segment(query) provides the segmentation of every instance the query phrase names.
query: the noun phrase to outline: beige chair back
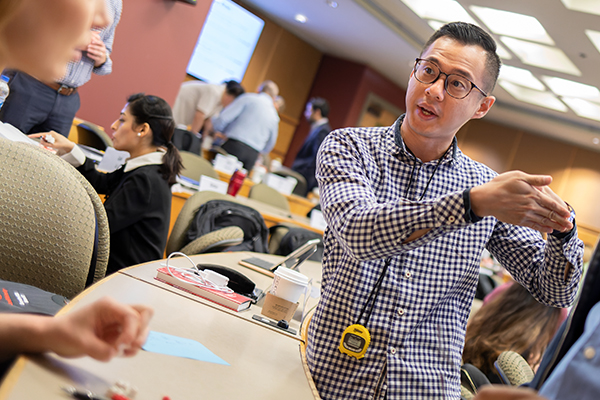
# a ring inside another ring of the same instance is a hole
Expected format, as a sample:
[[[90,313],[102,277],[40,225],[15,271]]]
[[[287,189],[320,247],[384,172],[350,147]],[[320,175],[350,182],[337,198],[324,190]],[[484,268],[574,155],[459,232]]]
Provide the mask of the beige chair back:
[[[234,197],[228,195],[210,191],[202,191],[196,193],[186,200],[186,201],[176,220],[166,245],[166,256],[175,251],[180,251],[186,243],[186,235],[196,214],[201,205],[211,200],[219,199],[224,200],[235,201]]]
[[[182,157],[183,169],[181,172],[181,175],[193,180],[198,181],[201,175],[205,175],[215,179],[219,179],[219,175],[214,169],[210,162],[201,156],[197,154],[185,151],[180,151],[181,157]]]
[[[289,203],[286,197],[275,189],[271,188],[266,184],[261,183],[259,184],[253,185],[250,189],[248,197],[271,205],[278,208],[282,209],[288,213],[291,211]]]
[[[71,298],[85,289],[94,250],[96,224],[98,224],[98,234],[105,239],[102,243],[99,237],[96,263],[93,267],[95,281],[104,276],[108,254],[108,226],[105,212],[97,195],[79,173],[66,162],[44,150],[26,144],[0,140],[0,217],[0,279],[24,283]]]

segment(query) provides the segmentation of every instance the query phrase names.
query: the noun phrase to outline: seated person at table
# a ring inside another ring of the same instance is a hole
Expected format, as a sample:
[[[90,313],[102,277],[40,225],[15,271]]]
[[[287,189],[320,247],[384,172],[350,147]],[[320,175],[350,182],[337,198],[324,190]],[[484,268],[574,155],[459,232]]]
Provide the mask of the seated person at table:
[[[502,383],[493,365],[502,351],[513,351],[522,355],[532,368],[536,369],[547,346],[566,316],[566,309],[550,307],[540,303],[522,286],[516,283],[511,283],[506,286],[500,286],[494,290],[500,292],[488,303],[484,304],[474,316],[467,326],[463,356],[463,362],[471,364],[481,370],[492,383]],[[488,296],[496,294],[492,292]]]
[[[141,94],[137,94],[130,97],[119,118],[111,127],[114,131],[113,142],[115,149],[130,152],[130,157],[123,167],[114,172],[106,174],[97,171],[92,160],[87,159],[80,148],[63,136],[53,132],[48,133],[54,138],[54,143],[47,142],[45,134],[35,134],[30,137],[40,137],[43,144],[56,150],[59,155],[76,167],[100,194],[106,194],[105,207],[109,223],[111,247],[107,269],[107,274],[113,273],[125,267],[162,258],[167,239],[170,219],[171,199],[170,186],[174,183],[182,167],[181,158],[178,151],[171,142],[175,126],[169,105],[162,98]]]

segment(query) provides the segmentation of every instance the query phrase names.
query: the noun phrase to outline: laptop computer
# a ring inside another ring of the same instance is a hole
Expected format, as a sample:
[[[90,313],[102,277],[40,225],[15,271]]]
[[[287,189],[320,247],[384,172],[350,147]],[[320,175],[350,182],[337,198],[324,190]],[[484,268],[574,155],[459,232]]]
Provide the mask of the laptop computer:
[[[273,263],[257,257],[247,258],[239,261],[240,265],[250,268],[256,271],[272,277],[275,270],[281,266],[292,269],[296,269],[313,254],[317,251],[317,247],[321,240],[317,238],[308,241],[303,245],[291,253],[282,260],[277,263]]]

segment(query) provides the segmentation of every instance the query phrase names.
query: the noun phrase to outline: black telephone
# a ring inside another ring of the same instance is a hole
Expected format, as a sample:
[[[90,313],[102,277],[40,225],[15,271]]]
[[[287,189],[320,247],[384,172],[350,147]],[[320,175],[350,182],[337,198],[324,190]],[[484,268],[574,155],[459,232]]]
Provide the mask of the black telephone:
[[[206,269],[210,270],[227,277],[229,281],[227,286],[235,292],[249,297],[255,301],[257,300],[262,292],[262,290],[257,288],[256,287],[255,283],[243,274],[236,270],[226,266],[215,264],[203,263],[197,265],[197,269],[204,271]]]

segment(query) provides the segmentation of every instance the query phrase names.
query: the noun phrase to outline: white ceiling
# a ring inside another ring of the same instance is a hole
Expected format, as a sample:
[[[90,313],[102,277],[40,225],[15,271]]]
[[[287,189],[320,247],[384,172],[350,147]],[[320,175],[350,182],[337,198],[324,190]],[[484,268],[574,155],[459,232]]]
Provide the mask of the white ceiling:
[[[415,59],[429,36],[433,33],[433,29],[400,0],[336,0],[338,8],[329,7],[327,0],[239,0],[243,3],[262,12],[284,28],[292,32],[324,53],[366,64],[404,88]],[[503,60],[504,64],[529,69],[537,76],[547,75],[572,80],[600,88],[600,54],[585,34],[585,29],[600,31],[600,16],[569,10],[559,0],[456,0],[467,10],[473,5],[506,10],[536,17],[551,37],[583,74],[579,77],[524,65],[514,53],[511,60]],[[560,112],[518,101],[498,85],[493,93],[498,99],[486,119],[545,135],[600,152],[600,144],[594,144],[600,140],[600,121],[579,117],[570,109],[565,112]],[[307,22],[302,24],[293,19],[297,13],[306,16]],[[471,11],[471,16],[485,29],[484,25]],[[592,3],[600,3],[600,0],[586,0]],[[499,41],[498,35],[492,35]]]

